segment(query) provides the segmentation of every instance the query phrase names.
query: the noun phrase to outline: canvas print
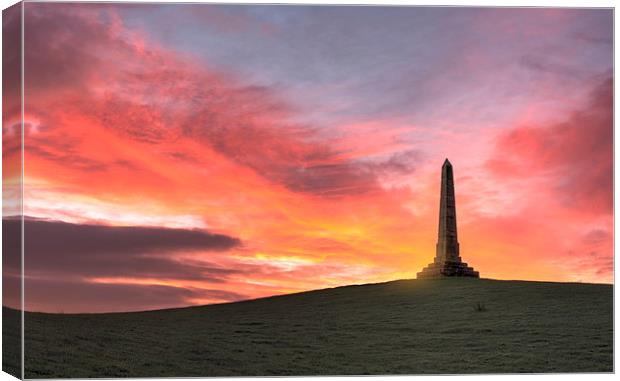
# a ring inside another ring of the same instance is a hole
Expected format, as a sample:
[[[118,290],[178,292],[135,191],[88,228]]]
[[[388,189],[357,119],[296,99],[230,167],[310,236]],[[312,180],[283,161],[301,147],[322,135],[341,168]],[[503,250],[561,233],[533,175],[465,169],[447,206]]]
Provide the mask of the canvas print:
[[[22,2],[3,10],[3,371],[19,378],[181,377],[613,372],[613,10],[604,8],[255,5],[230,4]]]

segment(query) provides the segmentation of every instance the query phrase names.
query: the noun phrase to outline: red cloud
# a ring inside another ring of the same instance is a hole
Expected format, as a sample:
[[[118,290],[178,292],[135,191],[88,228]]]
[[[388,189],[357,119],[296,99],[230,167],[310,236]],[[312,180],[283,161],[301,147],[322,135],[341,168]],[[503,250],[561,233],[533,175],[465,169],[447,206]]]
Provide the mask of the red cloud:
[[[171,279],[161,272],[150,271],[151,280],[135,269],[141,265],[178,274],[200,269],[206,262],[220,268],[245,268],[217,284],[221,291],[253,297],[349,283],[364,274],[368,280],[399,267],[393,263],[373,270],[372,262],[389,262],[376,246],[389,245],[395,261],[409,260],[403,236],[388,227],[398,222],[399,229],[411,230],[409,216],[395,197],[382,189],[377,177],[410,172],[418,155],[412,150],[379,162],[350,159],[340,152],[317,129],[295,122],[295,109],[281,98],[274,89],[249,84],[197,60],[158,46],[140,35],[125,28],[113,8],[35,3],[26,5],[26,21],[35,28],[28,29],[26,45],[35,49],[26,56],[27,128],[25,135],[27,173],[25,209],[35,216],[79,222],[149,226],[153,215],[175,224],[177,216],[201,218],[208,230],[242,239],[249,245],[226,252],[181,253],[174,263],[142,258],[134,260],[123,274],[99,273],[89,273],[86,268],[71,267],[74,277],[123,287],[96,287],[106,297],[136,285],[149,284],[176,288],[141,288],[144,292],[158,289],[156,305],[182,303],[205,303],[219,300],[208,286],[208,278],[182,277]],[[31,261],[25,272],[42,279],[55,277]],[[29,305],[51,310],[52,301],[44,304],[31,293]],[[376,221],[376,210],[389,211],[389,215]],[[382,243],[372,237],[381,234],[389,237]],[[79,300],[65,310],[80,310]],[[124,301],[109,308],[127,308]]]
[[[200,143],[237,164],[253,170],[256,174],[296,192],[330,196],[357,194],[380,190],[375,173],[395,167],[391,165],[375,166],[348,160],[327,144],[327,139],[312,128],[292,122],[293,110],[269,88],[244,84],[230,76],[158,47],[135,33],[128,33],[112,9],[38,4],[27,7],[26,17],[31,27],[26,38],[29,49],[26,55],[26,86],[29,96],[28,111],[40,119],[39,136],[29,136],[26,141],[28,153],[67,164],[77,170],[102,170],[114,163],[78,154],[85,129],[106,128],[121,138],[154,144],[182,143],[187,139]]]
[[[492,236],[507,244],[512,243],[511,260],[526,261],[539,269],[546,266],[549,272],[553,268],[574,280],[595,279],[610,279],[613,275],[613,237],[609,229],[612,225],[613,211],[613,95],[612,78],[596,79],[587,103],[577,109],[563,121],[546,125],[521,125],[498,135],[493,156],[488,161],[486,166],[495,182],[515,184],[516,189],[510,189],[517,195],[514,210],[506,210],[504,216],[488,221],[481,219],[473,222],[470,229],[476,229],[475,236]]]
[[[511,178],[529,178],[533,176],[545,176],[547,184],[564,206],[584,213],[611,214],[613,205],[613,141],[613,79],[609,77],[596,84],[590,95],[590,101],[582,108],[574,112],[566,121],[544,126],[519,126],[499,136],[494,156],[488,162],[488,168],[497,176]]]

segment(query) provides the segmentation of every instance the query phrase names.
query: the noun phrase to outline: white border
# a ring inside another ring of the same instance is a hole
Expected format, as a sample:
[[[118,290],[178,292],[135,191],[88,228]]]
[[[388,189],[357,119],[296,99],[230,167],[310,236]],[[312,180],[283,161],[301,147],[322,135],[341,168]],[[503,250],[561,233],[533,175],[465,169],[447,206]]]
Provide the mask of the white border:
[[[372,1],[364,0],[320,0],[308,1],[298,0],[276,1],[247,0],[235,1],[190,1],[181,1],[187,3],[222,3],[269,4],[277,3],[284,4],[313,4],[328,5],[332,4],[351,5],[418,5],[441,6],[524,7],[542,7],[546,6],[565,7],[582,7],[591,8],[595,7],[614,8],[614,2],[607,0],[566,0],[562,1],[554,0],[522,0],[518,1],[510,0],[499,1],[485,0],[470,1],[464,0],[446,0],[442,1],[432,0],[421,1],[411,0],[402,0]],[[589,374],[554,374],[552,375],[490,375],[426,376],[379,376],[371,378],[384,381],[398,379],[413,381],[414,380],[440,380],[464,378],[470,380],[492,380],[496,379],[513,380],[525,379],[530,380],[578,380],[586,377],[590,379],[611,379],[615,375]],[[618,337],[615,333],[619,315],[614,314],[614,364],[618,364]],[[369,377],[312,377],[313,380],[321,381],[330,380],[361,380]],[[615,210],[616,191],[615,182],[617,172],[614,148],[614,214]],[[17,2],[12,0],[0,0],[0,7],[4,9]],[[14,378],[0,371],[0,381],[14,380]],[[229,377],[224,380],[229,381],[248,380],[244,378]],[[133,2],[155,2],[174,3],[174,1],[153,0],[149,1],[138,1]],[[267,381],[280,380],[276,377],[265,377],[259,379]],[[151,380],[183,380],[180,378],[155,378]],[[614,121],[618,104],[614,95]],[[23,120],[24,94],[22,90],[22,122]],[[614,41],[617,41],[618,33],[614,26]],[[615,292],[614,285],[614,307],[617,301],[618,296]],[[614,132],[614,147],[616,146],[618,137]],[[22,172],[24,167],[23,162],[23,137],[22,140]],[[618,232],[614,223],[614,238]],[[95,0],[85,0],[81,2],[99,2]],[[615,83],[616,69],[614,64],[614,85]],[[614,239],[614,253],[617,251],[616,243]],[[614,270],[617,271],[617,264],[614,260]],[[614,62],[616,62],[616,52],[614,48]],[[22,280],[22,299],[23,295],[23,278]],[[23,325],[22,327],[22,343],[23,341]],[[0,296],[2,286],[0,281]],[[22,42],[22,55],[23,53],[23,40]]]

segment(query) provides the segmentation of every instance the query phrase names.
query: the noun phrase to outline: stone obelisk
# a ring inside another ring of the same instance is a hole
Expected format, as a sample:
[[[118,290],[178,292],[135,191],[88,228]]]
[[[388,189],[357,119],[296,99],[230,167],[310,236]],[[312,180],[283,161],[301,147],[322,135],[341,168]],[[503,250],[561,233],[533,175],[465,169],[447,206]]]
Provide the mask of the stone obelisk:
[[[453,167],[447,158],[442,167],[439,220],[438,237],[434,262],[430,264],[417,274],[417,279],[430,278],[438,278],[446,276],[450,276],[479,277],[479,273],[462,261],[460,255],[457,231],[456,210],[453,169]]]

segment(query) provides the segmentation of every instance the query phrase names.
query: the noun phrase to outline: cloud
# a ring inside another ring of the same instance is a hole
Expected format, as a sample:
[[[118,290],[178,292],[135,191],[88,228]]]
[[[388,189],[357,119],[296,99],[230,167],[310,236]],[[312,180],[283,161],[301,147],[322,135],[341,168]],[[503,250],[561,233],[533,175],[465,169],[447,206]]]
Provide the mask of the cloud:
[[[377,176],[393,169],[400,171],[410,165],[407,154],[375,166],[348,159],[329,143],[330,136],[315,126],[309,126],[295,121],[295,108],[283,99],[276,88],[247,83],[230,74],[215,70],[203,62],[197,64],[186,57],[163,49],[152,43],[145,43],[141,36],[127,31],[113,10],[74,6],[48,6],[38,3],[25,14],[28,22],[37,26],[29,29],[26,43],[30,47],[27,59],[28,92],[30,96],[29,111],[41,119],[38,134],[28,134],[25,152],[85,172],[102,172],[115,165],[104,157],[95,159],[82,146],[87,142],[81,128],[68,136],[67,131],[77,129],[79,125],[100,126],[121,138],[156,147],[190,140],[216,152],[236,164],[250,169],[263,178],[296,192],[333,197],[381,191]]]
[[[605,77],[593,86],[588,103],[572,113],[565,121],[544,125],[525,125],[516,127],[500,134],[496,142],[495,152],[486,165],[498,178],[521,178],[528,179],[534,176],[543,176],[547,185],[554,191],[557,198],[564,206],[586,213],[612,214],[613,201],[612,184],[613,154],[612,142],[613,132],[613,81],[611,77]]]
[[[239,270],[222,268],[206,262],[183,260],[176,257],[174,253],[186,251],[225,251],[242,245],[238,239],[224,235],[195,230],[132,226],[115,226],[80,224],[24,218],[24,235],[26,242],[24,253],[26,260],[25,273],[30,276],[63,278],[64,279],[86,279],[98,277],[119,277],[196,280],[222,283],[227,276]],[[3,236],[20,236],[20,219],[3,219]],[[6,264],[10,268],[16,268],[20,265],[14,259]],[[7,247],[10,252],[20,248]]]
[[[564,117],[553,122],[520,124],[499,133],[494,141],[492,153],[485,165],[489,175],[489,180],[498,185],[509,198],[511,207],[503,210],[502,215],[486,222],[480,218],[470,222],[470,229],[478,229],[475,235],[490,237],[506,245],[508,250],[513,249],[520,261],[527,260],[530,265],[537,262],[537,269],[554,266],[569,279],[583,281],[596,281],[612,279],[613,249],[613,236],[610,232],[613,214],[613,137],[612,78],[608,75],[591,77],[589,97]],[[507,221],[508,225],[498,223],[498,218]]]
[[[576,272],[582,271],[585,269],[593,272],[597,275],[603,277],[612,278],[614,269],[613,266],[614,261],[613,252],[613,232],[600,228],[595,228],[588,231],[581,236],[581,244],[576,245],[577,251],[572,251],[571,254],[577,261],[575,268]]]
[[[163,285],[110,284],[100,283],[87,283],[69,280],[52,280],[28,279],[25,283],[25,293],[28,297],[26,309],[30,311],[38,311],[74,313],[84,312],[93,313],[115,311],[136,311],[187,306],[189,300],[200,297],[207,297],[224,302],[244,299],[246,296],[236,293],[217,290],[201,289],[192,289]]]
[[[418,164],[422,161],[423,155],[421,151],[416,149],[412,149],[410,150],[400,151],[393,154],[386,160],[377,162],[370,164],[378,173],[390,175],[409,175],[414,172]]]
[[[611,37],[607,36],[597,36],[584,32],[578,32],[574,34],[574,38],[577,40],[584,41],[588,43],[600,44],[609,45],[611,46],[613,44],[613,40]]]
[[[3,94],[11,94],[11,96],[3,96],[3,128],[8,121],[20,113],[21,104],[20,100],[21,86],[21,41],[20,37],[21,23],[21,4],[16,4],[2,11],[2,26],[3,32],[2,37],[3,41],[2,48],[2,54],[3,60],[2,64],[3,76],[2,86]]]
[[[145,309],[148,297],[168,305],[209,303],[231,297],[227,292],[256,297],[349,283],[387,280],[410,275],[434,256],[440,166],[447,155],[464,176],[458,187],[460,232],[465,258],[486,275],[567,281],[571,274],[552,263],[573,247],[577,253],[612,253],[606,246],[587,248],[572,244],[582,239],[578,230],[609,229],[608,214],[587,205],[594,194],[576,179],[592,180],[606,158],[578,148],[590,138],[574,125],[597,118],[557,117],[557,109],[600,115],[587,107],[573,108],[583,94],[583,81],[610,65],[605,46],[573,39],[574,24],[591,12],[568,12],[575,17],[550,19],[538,10],[469,11],[397,9],[346,11],[314,7],[268,8],[230,7],[183,22],[186,14],[167,7],[29,3],[27,8],[27,46],[37,47],[28,57],[27,81],[25,213],[49,218],[46,239],[51,245],[27,241],[36,251],[27,267],[31,281],[41,284],[33,304],[48,303],[45,311],[62,307],[62,292],[46,302],[43,282],[63,280],[71,284],[54,286],[68,291],[91,287],[115,309],[135,308],[112,296],[127,291]],[[243,237],[243,243],[214,251],[212,232],[201,231],[209,243],[184,244],[195,239],[191,229],[177,229],[168,237],[163,229],[202,226]],[[266,20],[280,31],[265,38],[251,19]],[[234,26],[202,23],[230,12]],[[138,229],[113,232],[122,241],[105,240],[105,233],[121,224]],[[97,245],[71,240],[84,227]],[[551,116],[563,123],[515,124],[512,120],[551,120]],[[592,36],[605,36],[610,30],[606,23]],[[574,66],[583,78],[566,80]],[[175,244],[168,246],[156,239],[161,233]],[[139,230],[154,225],[166,226],[156,232]],[[554,64],[572,62],[562,74]],[[484,168],[479,167],[491,150],[494,155]],[[549,52],[553,45],[553,60],[538,60]],[[133,239],[143,235],[150,246]],[[602,279],[588,272],[583,279]],[[594,17],[582,29],[600,22]],[[161,37],[169,33],[178,44]],[[85,310],[77,304],[68,310]],[[208,5],[185,9],[210,9]]]
[[[583,77],[587,72],[583,70],[580,70],[569,64],[563,63],[557,58],[549,57],[546,55],[530,55],[521,56],[520,63],[524,68],[542,73],[555,75],[563,77],[567,80],[574,80]]]
[[[605,241],[609,240],[613,237],[612,236],[608,231],[601,229],[594,229],[589,231],[585,234],[583,238],[583,242],[586,244],[598,244]]]
[[[101,172],[107,169],[108,165],[91,159],[85,156],[76,153],[76,149],[71,144],[66,144],[64,150],[55,148],[53,143],[48,143],[38,144],[31,140],[28,149],[29,153],[33,154],[48,160],[55,161],[69,167],[85,172]]]

